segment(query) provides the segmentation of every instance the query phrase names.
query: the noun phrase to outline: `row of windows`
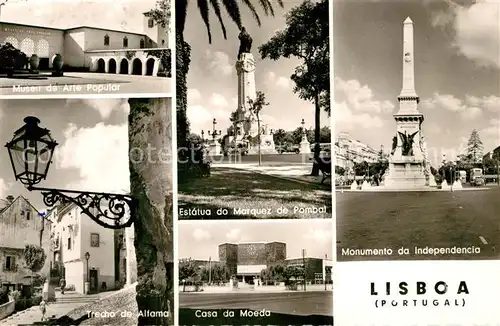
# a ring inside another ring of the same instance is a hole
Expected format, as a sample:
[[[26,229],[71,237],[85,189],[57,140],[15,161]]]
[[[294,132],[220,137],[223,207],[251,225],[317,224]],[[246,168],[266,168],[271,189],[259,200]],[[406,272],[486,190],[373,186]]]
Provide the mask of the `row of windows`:
[[[105,46],[109,46],[110,44],[110,39],[109,35],[106,34],[104,37],[104,44]],[[124,36],[122,44],[124,48],[128,47],[128,38]],[[144,48],[145,46],[145,41],[146,40],[142,39],[140,41],[140,48]],[[150,38],[148,41],[150,45],[152,44],[152,40]],[[161,41],[162,45],[165,45],[165,40],[163,40]]]
[[[100,247],[100,238],[98,233],[91,233],[91,237],[90,242],[91,247]],[[70,250],[72,249],[72,239],[70,236],[67,240],[67,249]]]

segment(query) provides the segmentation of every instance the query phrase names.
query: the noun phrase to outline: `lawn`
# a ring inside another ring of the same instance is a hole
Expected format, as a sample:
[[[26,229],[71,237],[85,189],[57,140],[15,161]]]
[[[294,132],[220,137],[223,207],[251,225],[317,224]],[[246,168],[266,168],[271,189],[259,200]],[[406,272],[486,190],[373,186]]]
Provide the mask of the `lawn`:
[[[336,197],[337,249],[338,260],[344,261],[353,260],[392,260],[415,259],[500,259],[497,249],[500,238],[500,187],[487,190],[444,192],[337,192]],[[472,246],[481,248],[479,254],[418,255],[413,254],[415,246],[421,247],[446,248],[457,246],[462,248]],[[391,248],[393,252],[392,256],[358,256],[342,255],[342,248],[353,249],[376,249]],[[411,249],[409,255],[397,256],[397,250],[402,247]]]
[[[270,218],[331,218],[331,185],[322,185],[318,183],[304,183],[240,169],[221,167],[212,169],[209,177],[192,180],[178,185],[179,219],[235,219]],[[228,214],[217,214],[218,209],[226,209]],[[192,214],[193,210],[202,211],[206,214]]]

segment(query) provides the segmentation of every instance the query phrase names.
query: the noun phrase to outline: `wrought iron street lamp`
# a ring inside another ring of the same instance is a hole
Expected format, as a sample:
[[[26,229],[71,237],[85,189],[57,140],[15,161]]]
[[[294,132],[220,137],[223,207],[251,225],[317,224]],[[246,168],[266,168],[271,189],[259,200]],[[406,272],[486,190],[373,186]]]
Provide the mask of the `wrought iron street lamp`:
[[[55,148],[59,144],[51,137],[50,130],[39,127],[40,119],[30,116],[24,119],[25,125],[15,131],[13,139],[6,144],[16,181],[20,181],[30,191],[34,190],[41,191],[45,205],[52,207],[58,203],[62,204],[73,203],[77,206],[96,223],[108,229],[119,229],[133,225],[137,203],[135,199],[130,196],[118,194],[102,193],[35,187],[41,181],[46,179],[52,160]]]
[[[222,134],[221,130],[216,130],[216,128],[217,122],[215,118],[213,120],[213,129],[211,132],[209,129],[208,134],[212,136],[215,141],[216,137],[221,135]]]
[[[91,283],[90,282],[89,269],[89,262],[90,256],[89,252],[86,252],[85,255],[86,262],[87,268],[87,282]]]

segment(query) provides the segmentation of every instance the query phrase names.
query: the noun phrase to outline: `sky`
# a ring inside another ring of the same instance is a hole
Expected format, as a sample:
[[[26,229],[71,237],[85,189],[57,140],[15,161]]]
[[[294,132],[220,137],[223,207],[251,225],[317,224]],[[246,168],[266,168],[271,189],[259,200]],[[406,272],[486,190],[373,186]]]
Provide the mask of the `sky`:
[[[205,136],[208,130],[212,130],[212,121],[215,117],[218,121],[216,128],[224,133],[230,125],[229,114],[237,109],[237,77],[235,66],[239,44],[238,36],[239,32],[236,24],[232,23],[224,11],[224,19],[227,31],[227,40],[224,40],[220,26],[213,12],[210,16],[212,35],[212,45],[209,44],[205,26],[202,20],[195,2],[191,1],[188,9],[186,27],[184,35],[186,40],[191,46],[191,63],[188,75],[188,106],[187,113],[191,126],[191,133],[201,134],[201,130],[205,130]],[[257,91],[263,91],[270,105],[263,109],[262,119],[269,129],[276,129],[293,130],[300,126],[301,120],[305,118],[305,128],[314,127],[314,104],[300,99],[292,90],[294,85],[290,78],[295,68],[300,64],[300,60],[292,58],[275,61],[268,59],[262,60],[258,52],[258,47],[268,41],[273,36],[275,32],[286,27],[284,14],[302,2],[297,0],[285,1],[285,8],[275,7],[275,17],[266,17],[262,9],[258,8],[262,23],[260,29],[247,8],[241,4],[241,11],[243,24],[253,39],[252,53],[256,61],[255,81]],[[330,125],[330,119],[326,113],[322,113],[321,120],[321,126]]]
[[[49,129],[53,138],[58,142],[47,178],[37,186],[41,187],[83,190],[100,192],[123,193],[128,192],[130,187],[129,178],[128,153],[128,115],[129,107],[127,99],[46,99],[38,100],[0,100],[0,142],[2,146],[0,150],[0,198],[4,198],[9,195],[16,197],[21,195],[28,199],[39,211],[45,210],[42,196],[38,191],[28,192],[21,183],[15,181],[14,176],[7,149],[3,145],[12,139],[14,131],[24,125],[23,119],[27,116],[36,116],[41,120],[40,127]]]
[[[288,221],[286,220],[250,221],[243,220],[233,221],[191,221],[178,221],[178,255],[179,259],[188,258],[208,261],[210,256],[214,260],[218,260],[218,246],[223,243],[256,242],[270,242],[274,241],[286,243],[287,258],[302,258],[302,249],[306,249],[306,257],[324,258],[326,253],[328,258],[332,259],[332,220],[312,219]]]
[[[123,0],[117,1],[105,0],[9,0],[5,5],[0,7],[1,13],[0,21],[65,29],[84,25],[94,27],[140,33],[144,33],[144,16],[141,14],[155,8],[156,0]],[[1,0],[0,3],[6,2]]]
[[[430,159],[433,164],[442,161],[444,155],[450,160],[463,153],[468,139],[473,129],[477,130],[484,146],[484,154],[500,145],[500,2],[494,0],[449,2],[434,0],[412,0],[390,1],[366,0],[362,1],[336,1],[334,6],[333,31],[335,90],[334,96],[335,133],[349,132],[352,137],[377,149],[382,145],[387,149],[391,149],[392,139],[396,132],[396,124],[392,115],[398,110],[397,98],[402,88],[403,36],[403,21],[409,16],[414,22],[415,76],[416,91],[420,98],[419,109],[425,119],[422,125]]]

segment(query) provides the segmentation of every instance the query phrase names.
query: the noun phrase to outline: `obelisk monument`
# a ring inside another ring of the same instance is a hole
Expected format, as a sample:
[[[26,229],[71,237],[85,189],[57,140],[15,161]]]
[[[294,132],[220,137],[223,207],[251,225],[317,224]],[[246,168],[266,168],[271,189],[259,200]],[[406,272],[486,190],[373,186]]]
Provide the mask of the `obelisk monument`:
[[[243,26],[239,36],[240,44],[237,61],[235,66],[238,79],[238,98],[236,114],[236,118],[233,124],[234,135],[231,141],[233,144],[244,144],[247,148],[249,154],[255,153],[258,147],[256,143],[258,134],[258,124],[255,116],[250,109],[249,99],[255,101],[256,97],[256,92],[255,73],[256,67],[255,60],[251,52],[252,39]],[[261,134],[260,133],[261,147],[261,152],[266,153],[276,153],[273,137],[264,123],[260,118]],[[248,139],[254,139],[253,144]]]
[[[414,43],[413,22],[409,17],[403,22],[403,67],[402,90],[398,97],[399,109],[397,113],[393,115],[396,121],[397,128],[395,137],[393,139],[393,145],[391,155],[389,159],[389,169],[386,175],[384,183],[385,187],[390,188],[405,189],[424,188],[428,187],[429,182],[426,176],[426,156],[422,144],[423,139],[421,127],[424,117],[418,110],[419,97],[416,92],[415,87],[414,52]]]

